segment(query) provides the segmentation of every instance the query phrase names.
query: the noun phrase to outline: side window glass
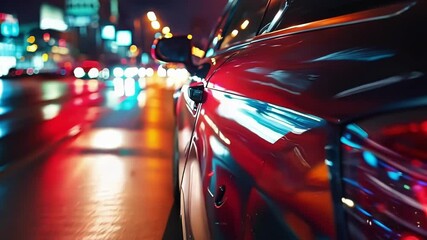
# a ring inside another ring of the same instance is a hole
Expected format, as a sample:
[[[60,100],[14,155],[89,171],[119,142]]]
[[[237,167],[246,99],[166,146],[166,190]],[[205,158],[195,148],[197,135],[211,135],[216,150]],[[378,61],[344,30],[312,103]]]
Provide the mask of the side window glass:
[[[266,12],[259,31],[259,35],[260,34],[270,31],[268,30],[272,28],[273,27],[269,25],[271,24],[275,24],[273,23],[278,20],[279,17],[281,17],[282,13],[285,9],[286,0],[270,0],[267,11]]]
[[[210,43],[206,52],[206,57],[210,57],[215,54],[214,53],[219,43],[222,38],[223,30],[226,23],[229,17],[230,13],[230,11],[227,11],[222,18],[219,23],[215,31],[211,37],[211,39]]]
[[[296,25],[322,19],[322,18],[326,17],[325,10],[332,1],[330,0],[323,1],[311,0],[294,0],[289,3],[289,7],[284,14],[281,22],[277,28],[281,29]]]
[[[290,0],[288,2],[289,6],[283,15],[280,24],[278,25],[278,29],[282,29],[301,24],[329,18],[360,11],[380,6],[389,3],[396,2],[396,0],[379,0],[375,1],[365,0],[349,0],[345,1],[339,0],[325,0],[321,1],[315,0]]]
[[[239,1],[238,5],[233,14],[233,17],[230,23],[227,27],[227,31],[223,36],[222,42],[220,46],[220,50],[226,48],[236,43],[241,42],[248,39],[253,37],[257,34],[267,6],[268,0],[256,0],[252,1]]]

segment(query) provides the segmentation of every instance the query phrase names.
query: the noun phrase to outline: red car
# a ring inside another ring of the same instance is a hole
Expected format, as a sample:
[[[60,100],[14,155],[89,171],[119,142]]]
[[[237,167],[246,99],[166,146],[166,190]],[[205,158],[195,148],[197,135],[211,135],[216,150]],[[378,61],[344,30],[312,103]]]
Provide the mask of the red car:
[[[95,60],[85,60],[80,63],[73,71],[75,77],[77,78],[96,79],[98,78],[101,71],[102,67],[100,62]]]
[[[176,104],[177,134],[176,157],[177,190],[179,191],[184,237],[190,239],[395,239],[409,240],[427,239],[427,5],[427,1],[307,0],[239,0],[230,1],[222,19],[213,33],[204,58],[197,65],[192,61],[190,40],[184,37],[158,39],[154,44],[152,55],[163,62],[183,62],[193,75],[183,87]]]

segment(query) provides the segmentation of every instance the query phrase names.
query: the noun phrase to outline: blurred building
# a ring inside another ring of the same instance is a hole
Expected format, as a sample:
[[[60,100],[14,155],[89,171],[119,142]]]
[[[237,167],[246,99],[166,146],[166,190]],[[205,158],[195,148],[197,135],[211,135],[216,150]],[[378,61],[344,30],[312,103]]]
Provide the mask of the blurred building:
[[[100,4],[99,0],[66,0],[65,5],[65,16],[66,22],[70,28],[70,31],[74,31],[79,36],[76,44],[81,54],[84,54],[88,58],[96,58],[99,53],[100,49],[100,42],[99,23],[100,15],[99,17]]]
[[[82,55],[82,59],[96,59],[106,63],[113,62],[118,62],[123,52],[120,39],[120,31],[117,31],[119,22],[119,0],[65,0],[66,23],[70,26],[70,30],[75,32],[78,37],[77,47]],[[105,33],[108,33],[108,37],[104,37]]]
[[[64,14],[62,8],[47,4],[41,4],[39,14],[40,19],[36,22],[30,22],[19,26],[19,34],[12,40],[15,45],[14,54],[14,71],[8,72],[12,76],[16,76],[26,74],[30,75],[40,73],[58,73],[65,74],[70,72],[74,59],[77,54],[72,44],[73,40],[72,35],[67,31],[68,27],[64,20]]]
[[[51,73],[55,73],[65,75],[71,73],[78,52],[71,42],[73,42],[72,37],[69,32],[64,32],[52,29],[48,29],[44,30],[37,28],[25,33],[25,41],[24,45],[25,47],[22,56],[17,59],[17,69],[25,69],[26,74]]]
[[[16,67],[16,60],[18,56],[19,58],[22,51],[22,45],[19,36],[20,31],[19,30],[19,22],[17,18],[13,15],[4,13],[0,13],[0,72],[0,76],[8,74],[9,70]]]

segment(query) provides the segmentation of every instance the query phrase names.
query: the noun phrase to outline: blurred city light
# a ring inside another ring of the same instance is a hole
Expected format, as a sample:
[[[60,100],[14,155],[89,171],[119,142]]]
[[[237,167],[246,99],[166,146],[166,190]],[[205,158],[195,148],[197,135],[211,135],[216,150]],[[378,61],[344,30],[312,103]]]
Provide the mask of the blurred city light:
[[[65,55],[69,54],[69,49],[64,47],[53,46],[51,50],[53,54],[54,53]]]
[[[99,89],[99,84],[98,80],[92,80],[94,79],[90,80],[87,83],[89,93],[90,92],[97,92]]]
[[[33,44],[34,43],[36,39],[34,35],[33,37],[32,35],[28,37],[27,40],[28,43]]]
[[[117,77],[113,79],[114,95],[120,97],[125,95],[124,82],[125,81],[121,78]]]
[[[249,24],[249,20],[245,20],[241,25],[241,29],[243,30],[246,29]]]
[[[51,38],[50,34],[48,33],[44,33],[43,35],[43,39],[45,42],[49,42],[49,41]]]
[[[83,93],[84,89],[84,81],[82,79],[78,79],[81,78],[76,76],[77,78],[74,82],[74,91],[76,95],[81,95],[79,94]],[[79,68],[83,71],[83,75],[84,77],[84,73],[83,69]]]
[[[118,67],[117,67],[113,69],[113,75],[115,78],[119,78],[123,77],[124,73],[124,70],[122,68]]]
[[[128,30],[119,30],[121,31],[117,31],[117,37],[116,41],[118,46],[130,46],[132,43],[132,32]]]
[[[99,70],[96,68],[91,68],[88,73],[88,77],[91,78],[97,78],[99,75]]]
[[[91,146],[97,149],[116,149],[122,146],[123,144],[123,135],[122,131],[114,129],[103,129],[95,132],[92,136],[91,142]]]
[[[49,55],[47,53],[43,53],[45,54],[42,54],[42,58],[43,62],[47,62],[49,59]]]
[[[159,77],[166,77],[167,73],[166,69],[161,65],[158,67],[157,73]]]
[[[139,50],[137,46],[135,45],[131,45],[129,48],[129,57],[135,57],[139,54]]]
[[[59,39],[58,41],[58,45],[61,47],[66,47],[66,43],[67,44],[65,39]]]
[[[131,45],[129,48],[130,52],[134,53],[137,52],[138,49],[136,45]]]
[[[147,68],[146,71],[146,76],[148,77],[152,77],[154,74],[154,70],[151,68]]]
[[[239,33],[238,30],[236,30],[236,29],[232,31],[231,34],[232,37],[236,37],[238,34]]]
[[[48,4],[42,4],[40,11],[40,29],[44,30],[48,29],[52,29],[60,31],[64,31],[68,29],[68,25],[66,23],[65,24],[63,11],[59,8]]]
[[[167,76],[169,77],[173,77],[175,75],[176,71],[177,70],[173,68],[169,68],[168,70],[167,68]]]
[[[44,67],[44,63],[42,57],[39,55],[37,55],[33,57],[33,63],[32,63],[36,69],[40,69],[39,70],[43,68]]]
[[[126,96],[134,96],[136,92],[135,84],[135,80],[132,78],[126,78],[124,83],[125,95]]]
[[[187,37],[190,41],[193,37],[191,34],[188,34]]]
[[[157,19],[157,18],[154,12],[152,11],[151,11],[147,13],[147,16],[150,21],[156,21]]]
[[[140,78],[138,81],[138,82],[140,89],[144,89],[146,86],[146,79],[144,78]]]
[[[342,203],[343,203],[349,207],[352,208],[356,205],[355,204],[353,200],[345,198],[341,198]]]
[[[156,30],[160,29],[161,26],[159,22],[157,21],[152,21],[151,24],[152,28]]]
[[[162,37],[162,34],[159,32],[158,32],[154,34],[154,38],[157,38],[155,39],[160,38]]]
[[[148,53],[142,53],[141,56],[141,63],[144,64],[148,64],[150,60],[150,57]]]
[[[165,33],[165,38],[172,38],[173,36],[173,34],[171,33],[167,33],[166,35]]]
[[[0,26],[0,34],[6,37],[16,37],[19,35],[19,31],[20,31],[18,19],[14,16],[10,14],[7,14],[1,13]]]
[[[197,47],[193,46],[192,49],[192,54],[197,57],[201,58],[205,55],[205,51],[204,51]]]
[[[147,99],[147,95],[145,91],[141,91],[138,95],[137,98],[138,102],[138,106],[141,108],[143,108],[146,104]]]
[[[138,72],[138,76],[141,78],[144,78],[146,75],[146,69],[144,67],[140,67],[142,68],[139,68]]]
[[[4,86],[3,82],[4,81],[0,79],[0,101],[2,99],[4,90],[3,84]],[[1,111],[0,111],[1,114],[3,112]],[[0,73],[1,75],[1,71]]]
[[[164,28],[163,26],[162,32],[163,34],[167,34],[171,32],[169,31],[171,31],[169,27],[165,26]]]
[[[124,72],[124,76],[127,78],[132,78],[138,75],[138,68],[136,67],[129,67],[127,68],[126,68]]]
[[[49,104],[42,107],[43,120],[50,120],[56,117],[59,113],[61,109],[61,105],[57,104]]]
[[[27,51],[30,52],[36,52],[38,48],[38,45],[37,44],[34,44],[27,46]]]
[[[26,74],[30,75],[30,76],[34,74],[34,69],[33,68],[29,68],[26,70]]]
[[[16,66],[16,58],[13,56],[0,56],[0,76],[2,76],[8,74],[10,68],[12,68]],[[0,49],[1,47],[1,42],[0,44]]]
[[[75,68],[73,72],[75,77],[77,78],[81,78],[85,76],[85,72],[83,68],[80,67],[76,67],[78,68]]]
[[[101,36],[103,39],[110,40],[114,40],[116,36],[116,30],[114,25],[107,25],[102,28]]]
[[[100,73],[100,77],[101,77],[105,79],[109,79],[110,75],[110,70],[108,68],[104,68]]]
[[[42,100],[49,101],[54,100],[58,100],[60,97],[65,95],[67,90],[64,86],[63,83],[57,82],[53,82],[49,81],[47,82],[43,82],[42,85]]]

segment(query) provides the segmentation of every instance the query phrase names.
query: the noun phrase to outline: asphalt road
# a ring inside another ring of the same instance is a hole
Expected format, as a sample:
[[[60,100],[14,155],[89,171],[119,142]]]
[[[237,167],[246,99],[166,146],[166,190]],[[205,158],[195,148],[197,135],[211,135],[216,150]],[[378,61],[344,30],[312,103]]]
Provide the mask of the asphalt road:
[[[172,91],[164,86],[164,80],[156,77],[145,80],[141,90],[137,81],[133,87],[118,85],[110,86],[101,81],[89,80],[38,78],[0,80],[0,239],[182,239],[178,210],[174,202],[172,184],[172,157],[174,126]]]

